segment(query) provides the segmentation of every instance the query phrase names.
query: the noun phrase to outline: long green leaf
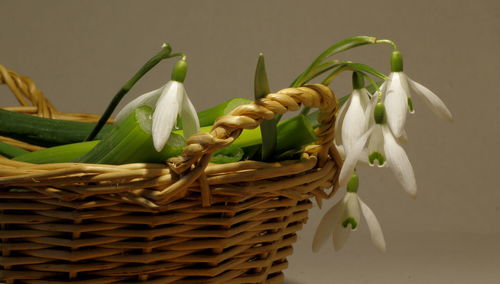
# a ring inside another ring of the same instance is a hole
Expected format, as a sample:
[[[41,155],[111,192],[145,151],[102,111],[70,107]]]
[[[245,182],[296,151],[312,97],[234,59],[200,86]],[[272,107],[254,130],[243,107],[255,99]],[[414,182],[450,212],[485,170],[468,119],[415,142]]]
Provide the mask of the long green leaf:
[[[372,67],[361,63],[348,62],[346,64],[349,69],[353,71],[357,71],[370,74],[384,80],[388,79],[388,77],[386,75]]]
[[[272,118],[271,120],[263,121],[260,126],[262,137],[262,155],[261,157],[263,161],[267,160],[271,157],[274,152],[276,148],[277,138],[277,132],[276,128],[277,120]],[[254,96],[256,100],[263,98],[270,93],[269,85],[266,72],[264,56],[263,54],[260,54],[256,68],[254,82]]]
[[[363,45],[372,44],[376,42],[376,38],[367,36],[356,36],[354,37],[348,38],[340,41],[334,44],[321,53],[302,74],[297,77],[294,81],[291,86],[296,87],[301,86],[303,79],[308,76],[308,75],[315,67],[315,66],[319,64],[324,60],[334,55],[347,50]]]
[[[29,153],[29,152],[25,150],[8,144],[0,141],[0,155],[10,158],[16,157],[24,154]]]

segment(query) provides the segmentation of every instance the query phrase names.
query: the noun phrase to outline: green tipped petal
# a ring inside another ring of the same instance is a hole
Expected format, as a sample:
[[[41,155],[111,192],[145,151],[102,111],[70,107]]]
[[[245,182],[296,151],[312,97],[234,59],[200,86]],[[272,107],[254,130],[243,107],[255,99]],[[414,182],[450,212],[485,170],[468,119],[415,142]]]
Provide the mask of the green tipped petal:
[[[408,107],[408,109],[410,113],[414,113],[414,109],[413,104],[411,97],[408,97],[407,101]]]
[[[358,222],[352,217],[348,217],[342,222],[342,226],[347,229],[348,225],[351,225],[351,229],[353,230],[357,228],[358,224]]]
[[[377,160],[379,165],[381,166],[384,165],[386,160],[384,156],[379,152],[374,152],[369,155],[369,162],[371,165],[375,164],[375,160]]]

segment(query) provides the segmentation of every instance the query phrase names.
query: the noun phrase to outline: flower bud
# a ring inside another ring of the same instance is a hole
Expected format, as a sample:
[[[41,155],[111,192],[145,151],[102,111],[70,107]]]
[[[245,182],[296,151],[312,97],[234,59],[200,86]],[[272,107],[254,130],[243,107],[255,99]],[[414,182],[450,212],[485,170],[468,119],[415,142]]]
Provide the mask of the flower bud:
[[[353,89],[360,89],[364,88],[365,84],[364,80],[364,76],[362,73],[358,72],[353,72],[352,75],[352,81]]]
[[[359,185],[359,179],[358,175],[354,172],[351,177],[347,185],[347,192],[351,192],[356,193],[358,189]]]
[[[184,56],[181,60],[177,61],[172,71],[171,78],[174,82],[175,81],[183,83],[185,79],[187,71],[187,66],[188,68],[187,62],[185,57]]]
[[[382,102],[378,102],[375,107],[374,110],[374,119],[377,124],[383,124],[385,121],[385,107],[383,103]]]
[[[399,50],[394,50],[391,55],[391,72],[402,72],[403,70],[403,61],[402,56]]]

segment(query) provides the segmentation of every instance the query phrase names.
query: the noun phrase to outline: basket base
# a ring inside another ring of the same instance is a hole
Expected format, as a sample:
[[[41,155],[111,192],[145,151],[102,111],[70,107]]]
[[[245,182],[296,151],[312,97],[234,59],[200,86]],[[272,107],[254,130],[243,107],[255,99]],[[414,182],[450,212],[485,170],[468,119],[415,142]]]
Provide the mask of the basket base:
[[[162,283],[184,284],[207,283],[213,284],[232,283],[248,283],[277,284],[285,280],[282,272],[288,265],[286,258],[294,252],[291,246],[297,239],[296,232],[300,230],[307,219],[308,209],[313,206],[308,199],[299,201],[283,197],[255,197],[239,202],[215,203],[209,208],[200,207],[198,201],[185,200],[177,201],[157,211],[134,205],[120,203],[110,200],[76,201],[69,202],[51,199],[34,193],[16,192],[17,201],[0,199],[0,207],[2,211],[0,236],[2,241],[2,250],[0,279],[8,283],[53,284]]]

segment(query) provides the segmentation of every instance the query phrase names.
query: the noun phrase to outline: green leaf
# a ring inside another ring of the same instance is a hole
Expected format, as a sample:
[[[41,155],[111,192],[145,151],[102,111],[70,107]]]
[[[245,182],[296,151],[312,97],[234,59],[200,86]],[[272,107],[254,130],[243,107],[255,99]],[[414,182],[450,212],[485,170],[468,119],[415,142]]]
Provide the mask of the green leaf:
[[[272,118],[271,120],[263,121],[260,127],[262,135],[262,149],[261,154],[262,161],[266,161],[271,157],[275,150],[277,142],[277,132],[276,128],[277,120]],[[269,85],[267,77],[264,58],[264,54],[260,54],[259,57],[255,73],[254,86],[254,95],[256,100],[263,98],[270,93]]]
[[[307,76],[303,78],[301,84],[299,85],[303,85],[307,83],[313,79],[333,69],[338,70],[342,68],[345,68],[345,63],[337,61],[338,60],[332,60],[334,61],[329,61],[325,63],[319,65],[314,68]]]
[[[363,36],[356,36],[354,37],[348,38],[340,41],[334,44],[325,50],[316,60],[320,61],[324,59],[332,56],[339,53],[356,47],[368,44],[373,44],[377,41],[375,37]]]
[[[361,63],[353,63],[350,62],[346,63],[347,67],[351,70],[370,74],[384,80],[388,79],[388,77],[384,74],[372,67]]]
[[[2,155],[8,158],[11,158],[19,156],[25,154],[29,153],[29,152],[25,150],[8,144],[0,141],[0,155]]]
[[[219,150],[213,153],[210,162],[215,163],[230,163],[239,161],[243,158],[244,152],[241,148],[236,145],[232,144]]]
[[[95,140],[91,141],[75,143],[56,146],[39,150],[15,157],[13,160],[37,164],[58,163],[72,162],[90,151],[101,141],[99,140]]]
[[[334,44],[321,53],[302,74],[297,77],[294,81],[291,86],[293,87],[297,87],[302,85],[304,81],[304,78],[308,77],[311,71],[319,64],[324,60],[334,55],[339,53],[359,46],[376,43],[376,38],[367,36],[357,36],[349,38],[340,41]]]
[[[215,106],[205,110],[198,112],[198,116],[200,124],[200,127],[208,126],[212,126],[217,118],[227,114],[232,110],[237,107],[241,105],[252,103],[253,101],[249,99],[245,98],[240,98],[236,97],[238,98],[233,98],[227,101]],[[178,122],[178,127],[182,129],[182,124],[180,120]]]

